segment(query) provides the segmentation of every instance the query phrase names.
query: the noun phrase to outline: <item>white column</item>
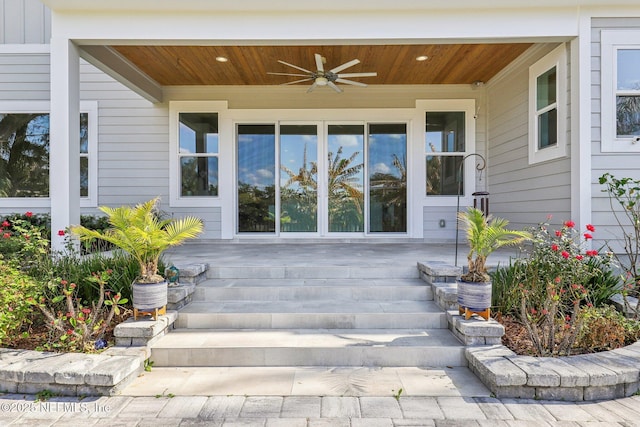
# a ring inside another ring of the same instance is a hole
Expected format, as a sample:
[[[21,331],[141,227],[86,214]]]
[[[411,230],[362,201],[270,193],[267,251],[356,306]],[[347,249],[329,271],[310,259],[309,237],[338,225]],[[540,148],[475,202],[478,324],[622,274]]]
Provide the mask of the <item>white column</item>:
[[[79,117],[79,56],[78,49],[71,40],[64,38],[51,38],[51,99],[50,122],[50,188],[51,210],[51,242],[53,251],[64,249],[64,237],[58,235],[59,230],[63,230],[69,226],[80,222],[80,193],[79,130],[80,126]]]

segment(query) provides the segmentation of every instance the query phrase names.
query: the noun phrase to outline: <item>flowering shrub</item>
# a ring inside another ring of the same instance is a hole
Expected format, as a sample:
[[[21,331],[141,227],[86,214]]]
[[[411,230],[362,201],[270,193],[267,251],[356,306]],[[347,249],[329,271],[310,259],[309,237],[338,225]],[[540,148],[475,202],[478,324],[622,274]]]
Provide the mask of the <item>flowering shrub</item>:
[[[49,248],[48,232],[45,226],[39,225],[39,221],[35,220],[32,212],[28,211],[24,215],[20,216],[15,215],[0,222],[0,254],[12,259],[19,263],[22,268],[26,268],[35,264],[44,257],[48,256]]]
[[[30,322],[32,311],[28,299],[39,298],[40,294],[38,284],[28,276],[24,275],[16,268],[3,261],[0,255],[0,308],[0,345],[6,339],[14,336],[20,329],[24,325]]]
[[[511,265],[509,274],[499,274],[498,277],[508,277],[516,286],[514,290],[516,303],[512,306],[529,333],[538,355],[556,355],[569,353],[583,325],[582,309],[586,306],[599,305],[606,302],[611,295],[616,292],[617,280],[612,271],[613,261],[611,255],[602,255],[597,250],[585,248],[586,242],[592,239],[596,228],[588,224],[584,233],[576,230],[574,221],[566,221],[560,229],[552,230],[548,223],[542,223],[530,230],[532,237],[532,244],[523,257],[518,259]]]
[[[48,284],[49,288],[58,292],[56,296],[49,300],[43,297],[38,300],[30,299],[31,303],[39,308],[47,320],[47,325],[51,334],[51,340],[42,347],[47,350],[90,351],[97,349],[104,348],[105,344],[103,337],[106,329],[112,323],[115,315],[121,314],[121,306],[127,303],[127,299],[121,297],[121,293],[115,293],[105,289],[112,274],[112,270],[107,270],[97,273],[93,273],[88,280],[96,284],[99,288],[99,299],[91,303],[91,306],[84,304],[78,296],[78,285],[64,280],[53,281]]]

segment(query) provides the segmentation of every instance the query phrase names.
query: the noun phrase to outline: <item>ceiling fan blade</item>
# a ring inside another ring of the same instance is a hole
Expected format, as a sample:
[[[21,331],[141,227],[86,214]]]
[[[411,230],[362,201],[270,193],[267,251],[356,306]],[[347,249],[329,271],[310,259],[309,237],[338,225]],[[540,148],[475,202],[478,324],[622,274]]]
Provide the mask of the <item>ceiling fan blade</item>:
[[[344,92],[333,82],[329,81],[328,84],[329,88],[330,87],[335,91],[339,93]]]
[[[271,72],[267,72],[267,74],[272,75],[292,76],[297,76],[306,77],[309,75],[305,74],[302,74],[286,73]]]
[[[364,72],[360,73],[350,73],[338,74],[339,79],[340,78],[347,77],[351,78],[354,77],[373,77],[377,76],[377,72]]]
[[[353,59],[353,60],[338,66],[330,70],[331,73],[336,73],[336,74],[345,69],[360,63],[361,62],[357,59]]]
[[[291,85],[299,83],[313,80],[314,79],[310,77],[310,78],[303,79],[290,82],[280,84],[283,85]]]
[[[307,93],[309,93],[313,91],[317,86],[316,82],[314,80],[314,82],[309,88],[307,91]]]
[[[281,60],[278,60],[279,63],[295,68],[308,74],[313,74],[312,72],[308,70],[303,68],[286,62]]]
[[[346,84],[363,87],[365,87],[368,85],[363,83],[349,80],[339,78],[335,80],[336,82]]]
[[[324,72],[324,68],[323,64],[322,57],[321,55],[316,53],[315,55],[315,59],[317,70],[318,71]]]

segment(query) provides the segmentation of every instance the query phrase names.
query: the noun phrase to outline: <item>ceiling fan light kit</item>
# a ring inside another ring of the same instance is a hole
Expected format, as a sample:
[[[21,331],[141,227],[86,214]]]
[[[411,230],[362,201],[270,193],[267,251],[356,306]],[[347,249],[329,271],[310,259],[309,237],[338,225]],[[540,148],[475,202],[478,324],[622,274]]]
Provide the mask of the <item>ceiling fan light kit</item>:
[[[338,83],[363,87],[368,86],[363,83],[347,79],[348,78],[371,77],[377,76],[377,72],[345,73],[340,72],[361,62],[357,59],[354,59],[325,72],[324,66],[326,59],[319,54],[314,54],[317,71],[311,71],[278,59],[278,62],[285,65],[296,69],[306,74],[294,73],[287,73],[269,72],[266,74],[275,75],[292,76],[305,78],[281,84],[288,85],[311,81],[313,83],[306,92],[311,92],[317,87],[328,86],[339,93],[343,90],[335,84]]]

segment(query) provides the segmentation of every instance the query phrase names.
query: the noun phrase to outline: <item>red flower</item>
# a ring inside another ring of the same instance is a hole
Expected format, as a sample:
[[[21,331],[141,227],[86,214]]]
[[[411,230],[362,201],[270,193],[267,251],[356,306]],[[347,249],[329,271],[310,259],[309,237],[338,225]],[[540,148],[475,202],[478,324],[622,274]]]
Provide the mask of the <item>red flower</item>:
[[[9,227],[10,225],[10,223],[6,220],[5,219],[2,223],[2,226],[5,227]]]
[[[73,316],[74,315],[70,312],[67,312],[66,315],[67,318],[72,318]]]
[[[582,260],[583,258],[583,256],[581,255],[577,255],[574,257],[578,260]]]
[[[3,238],[8,239],[11,237],[10,233],[4,233],[3,236]]]
[[[594,237],[589,233],[584,233],[584,238],[587,240],[591,239]]]
[[[554,280],[555,283],[558,284],[560,283],[562,279],[560,278],[562,277],[557,276]]]
[[[24,236],[25,240],[29,240],[30,238],[30,236],[26,234]]]
[[[551,249],[554,251],[558,251],[559,249],[558,245],[556,244],[552,244]]]
[[[557,237],[561,237],[562,236],[562,232],[561,230],[557,230],[556,229],[555,234]]]
[[[570,256],[570,254],[566,251],[562,251],[561,254],[563,258],[568,259]]]
[[[59,230],[58,233],[59,236],[63,236],[65,235],[65,231],[63,230]]]
[[[573,228],[575,226],[575,222],[574,222],[570,220],[564,222],[564,226],[566,226],[568,228]]]
[[[596,250],[587,250],[586,253],[587,256],[596,256],[598,255],[598,251]]]
[[[73,334],[73,330],[72,329],[68,329],[67,332],[68,336],[69,335]]]
[[[530,310],[531,314],[535,315],[536,313],[537,315],[537,310],[535,308],[531,308]]]
[[[77,285],[74,283],[72,283],[69,285],[71,289],[75,289]]]
[[[591,224],[587,224],[586,227],[587,230],[593,232],[595,232],[595,227]]]
[[[27,218],[31,218],[33,215],[34,214],[30,211],[27,211],[25,214],[25,215]]]
[[[63,286],[67,284],[68,282],[65,280],[61,280],[61,282],[60,282]]]
[[[83,313],[87,315],[91,312],[91,309],[87,308],[83,308],[82,310],[82,314]]]

